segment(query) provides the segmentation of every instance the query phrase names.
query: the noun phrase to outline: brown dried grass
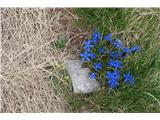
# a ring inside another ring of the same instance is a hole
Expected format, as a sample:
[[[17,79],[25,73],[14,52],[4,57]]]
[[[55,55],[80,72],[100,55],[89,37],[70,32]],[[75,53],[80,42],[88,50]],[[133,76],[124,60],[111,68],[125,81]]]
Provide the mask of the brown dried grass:
[[[65,92],[62,87],[53,81],[52,82],[49,78],[50,75],[54,75],[58,80],[65,83],[64,79],[64,75],[58,72],[58,68],[55,63],[61,62],[68,57],[70,57],[76,49],[70,43],[74,37],[73,32],[68,31],[71,29],[70,22],[75,16],[69,13],[66,9],[38,8],[1,8],[1,47],[0,51],[1,55],[1,72],[0,76],[1,82],[1,88],[0,92],[1,96],[1,112],[66,112],[68,108],[67,102],[64,100]],[[64,35],[68,38],[67,47],[63,50],[58,50],[55,43],[60,35]],[[47,70],[43,68],[48,64],[53,66],[54,70]],[[67,53],[67,48],[71,49]],[[53,46],[51,48],[50,46],[52,42]]]

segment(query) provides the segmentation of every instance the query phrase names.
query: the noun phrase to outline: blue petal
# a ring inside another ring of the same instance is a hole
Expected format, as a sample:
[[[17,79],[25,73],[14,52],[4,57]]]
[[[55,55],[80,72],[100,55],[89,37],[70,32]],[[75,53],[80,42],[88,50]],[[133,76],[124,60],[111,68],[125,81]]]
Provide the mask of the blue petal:
[[[135,83],[135,82],[130,73],[129,71],[128,73],[123,75],[124,79],[124,83],[128,84],[129,85],[134,85]]]
[[[96,77],[95,73],[92,73],[88,76],[92,79],[95,79]]]
[[[85,58],[82,58],[82,61],[85,61]]]
[[[80,56],[83,57],[85,55],[82,53],[80,53]]]
[[[137,45],[136,45],[132,47],[131,50],[132,52],[136,52],[140,51],[140,47]]]

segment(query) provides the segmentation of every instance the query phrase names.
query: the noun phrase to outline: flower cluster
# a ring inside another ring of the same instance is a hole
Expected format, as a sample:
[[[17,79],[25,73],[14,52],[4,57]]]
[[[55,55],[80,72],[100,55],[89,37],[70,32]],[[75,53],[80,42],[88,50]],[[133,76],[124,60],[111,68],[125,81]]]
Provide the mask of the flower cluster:
[[[80,53],[81,60],[83,61],[83,64],[85,64],[91,69],[91,73],[89,75],[90,78],[93,79],[99,80],[100,79],[104,79],[109,87],[110,88],[115,89],[121,83],[119,82],[123,80],[122,84],[135,85],[135,81],[132,76],[130,71],[128,72],[124,72],[122,73],[124,66],[124,58],[125,60],[126,56],[130,56],[134,53],[140,51],[140,47],[137,45],[135,45],[129,48],[124,45],[123,44],[121,40],[117,39],[112,39],[112,35],[110,32],[108,35],[104,36],[102,36],[99,32],[95,31],[92,34],[90,39],[85,40],[82,49],[82,53]]]

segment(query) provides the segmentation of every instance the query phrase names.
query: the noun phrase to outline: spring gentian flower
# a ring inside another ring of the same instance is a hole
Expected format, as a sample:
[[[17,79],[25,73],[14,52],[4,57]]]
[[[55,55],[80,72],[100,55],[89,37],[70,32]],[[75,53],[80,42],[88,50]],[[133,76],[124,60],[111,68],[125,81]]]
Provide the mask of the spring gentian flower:
[[[111,33],[110,33],[106,36],[104,36],[104,39],[110,43],[112,43],[113,42],[111,38]]]
[[[117,79],[118,80],[120,78],[119,74],[120,72],[119,71],[115,71],[112,73],[108,71],[107,70],[106,77],[107,78],[109,79],[108,83],[110,88],[111,88],[115,89],[118,85]]]
[[[117,53],[113,51],[108,50],[110,51],[107,52],[109,53],[111,58],[117,58]]]
[[[89,76],[91,79],[95,79],[96,78],[96,74],[94,73],[90,73]]]
[[[130,73],[129,71],[128,73],[123,75],[124,79],[124,83],[131,85],[134,85],[135,83],[135,82]]]
[[[110,88],[115,89],[118,85],[118,83],[116,79],[110,79],[108,82]]]
[[[99,54],[100,53],[101,54],[105,54],[106,52],[102,46],[98,49]]]
[[[122,52],[120,51],[116,52],[112,51],[109,50],[108,52],[110,55],[111,59],[115,59],[120,58],[120,59],[124,58],[124,56]]]
[[[96,39],[100,39],[101,37],[101,35],[99,31],[98,33],[95,29],[92,35],[92,38]]]
[[[111,59],[108,63],[108,65],[114,67],[115,69],[122,68],[122,62],[121,62],[117,60],[113,60]]]
[[[104,39],[109,42],[112,43],[113,42],[111,38],[111,33],[110,33],[106,36],[104,36]]]
[[[92,60],[96,58],[96,54],[90,53],[89,55],[91,59]]]
[[[102,63],[100,62],[96,63],[95,61],[93,67],[95,71],[99,71],[97,70],[102,68]]]
[[[93,47],[93,45],[91,45],[91,40],[86,40],[84,43],[83,49],[89,51],[90,51],[91,47]]]
[[[118,39],[113,43],[116,49],[122,49],[122,44],[123,46],[122,42],[123,41],[121,41]]]
[[[111,79],[119,79],[120,78],[119,73],[120,75],[120,72],[116,70],[115,69],[113,73],[112,73],[109,71],[107,71],[106,76],[106,78]]]
[[[84,53],[80,53],[81,58],[82,56],[82,61],[90,61],[90,57],[89,59],[90,55],[91,54],[87,52],[87,51],[84,51]]]
[[[118,54],[121,59],[125,58],[124,57],[124,54],[120,51],[118,51]]]
[[[96,39],[92,38],[91,42],[94,44],[92,45],[96,45],[98,41],[98,39]]]
[[[140,47],[138,45],[134,45],[131,49],[132,52],[136,52],[140,51]]]
[[[92,35],[92,39],[91,41],[95,46],[101,37],[101,34],[98,32],[94,31]]]
[[[123,52],[127,54],[131,54],[131,49],[126,47],[124,47]]]

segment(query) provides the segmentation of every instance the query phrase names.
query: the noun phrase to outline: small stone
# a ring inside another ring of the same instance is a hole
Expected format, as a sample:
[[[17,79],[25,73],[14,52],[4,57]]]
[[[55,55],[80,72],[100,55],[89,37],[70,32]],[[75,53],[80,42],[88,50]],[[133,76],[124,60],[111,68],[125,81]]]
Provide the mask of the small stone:
[[[64,63],[66,69],[72,81],[73,87],[73,92],[76,93],[88,93],[92,92],[97,91],[100,89],[100,85],[99,84],[96,80],[90,79],[88,75],[90,71],[89,70],[88,68],[82,68],[82,62],[79,60],[66,60]]]

